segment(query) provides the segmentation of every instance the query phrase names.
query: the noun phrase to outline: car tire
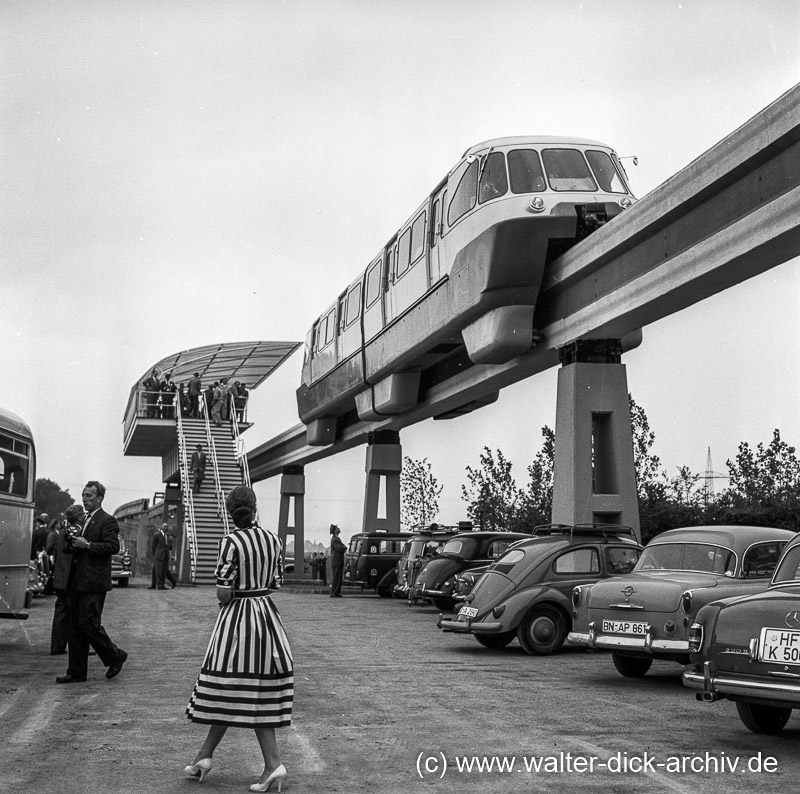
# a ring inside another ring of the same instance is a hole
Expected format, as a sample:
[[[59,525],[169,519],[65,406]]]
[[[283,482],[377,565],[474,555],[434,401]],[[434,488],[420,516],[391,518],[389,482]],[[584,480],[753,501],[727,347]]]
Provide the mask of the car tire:
[[[622,676],[629,678],[643,678],[649,670],[652,664],[652,659],[629,656],[623,655],[616,652],[612,652],[612,659],[615,667]]]
[[[746,727],[751,731],[758,734],[772,734],[780,732],[786,724],[792,712],[792,708],[751,704],[737,701],[736,706],[739,716]]]
[[[117,580],[117,584],[119,588],[124,588],[128,587],[129,583],[129,579],[128,578],[125,578]]]
[[[562,646],[567,634],[567,626],[563,614],[555,607],[545,605],[534,609],[526,616],[517,630],[517,636],[522,647],[530,655],[548,655],[558,652]]]
[[[506,647],[515,637],[515,632],[514,631],[498,634],[479,634],[477,633],[474,635],[479,644],[487,648],[493,649]]]

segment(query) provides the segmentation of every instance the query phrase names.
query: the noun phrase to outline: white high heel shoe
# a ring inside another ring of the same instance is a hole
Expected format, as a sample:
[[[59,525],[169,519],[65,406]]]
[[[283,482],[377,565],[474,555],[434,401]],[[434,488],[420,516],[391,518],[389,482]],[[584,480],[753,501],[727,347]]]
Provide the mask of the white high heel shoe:
[[[213,765],[212,758],[206,758],[198,761],[194,764],[186,766],[184,770],[187,776],[198,779],[198,782],[202,783],[204,779],[211,770]]]
[[[280,764],[267,778],[263,783],[258,783],[252,784],[249,788],[250,791],[255,792],[264,792],[269,791],[273,783],[277,782],[278,786],[277,791],[280,794],[282,787],[283,780],[287,773],[284,765]]]

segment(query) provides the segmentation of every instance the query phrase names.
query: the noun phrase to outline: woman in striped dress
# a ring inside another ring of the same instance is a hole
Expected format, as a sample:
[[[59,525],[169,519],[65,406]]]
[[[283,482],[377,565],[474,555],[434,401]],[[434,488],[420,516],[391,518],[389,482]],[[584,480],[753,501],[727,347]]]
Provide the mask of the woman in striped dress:
[[[254,728],[264,759],[264,773],[259,782],[249,788],[253,791],[265,791],[276,781],[280,792],[286,769],[279,761],[275,728],[290,725],[293,700],[293,659],[282,621],[268,594],[282,580],[281,543],[276,535],[259,527],[255,521],[256,497],[250,488],[238,486],[227,497],[226,506],[237,528],[222,539],[216,572],[217,596],[221,606],[198,679],[186,710],[189,720],[210,725],[206,739],[192,764],[186,767],[186,773],[202,782],[212,765],[213,752],[230,726]]]

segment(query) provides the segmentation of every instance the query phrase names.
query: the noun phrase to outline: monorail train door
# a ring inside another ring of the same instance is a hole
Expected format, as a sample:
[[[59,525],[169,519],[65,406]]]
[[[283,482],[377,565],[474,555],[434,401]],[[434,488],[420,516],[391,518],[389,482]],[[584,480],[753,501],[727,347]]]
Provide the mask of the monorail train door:
[[[443,241],[444,226],[443,221],[443,209],[446,199],[446,183],[434,194],[431,204],[431,220],[429,232],[429,282],[432,287],[446,274],[446,260]]]

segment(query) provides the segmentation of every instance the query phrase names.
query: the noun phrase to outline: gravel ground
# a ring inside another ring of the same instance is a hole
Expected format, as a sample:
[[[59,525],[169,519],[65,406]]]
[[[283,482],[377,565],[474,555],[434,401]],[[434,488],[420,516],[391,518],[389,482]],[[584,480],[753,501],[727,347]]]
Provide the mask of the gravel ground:
[[[468,637],[445,635],[435,627],[435,610],[363,593],[333,600],[324,595],[282,591],[274,597],[288,630],[295,657],[296,694],[293,727],[279,731],[279,746],[289,773],[283,791],[299,792],[552,792],[557,791],[618,792],[783,792],[794,790],[800,771],[800,721],[794,715],[782,734],[772,737],[756,736],[743,728],[731,703],[701,704],[681,685],[679,665],[657,662],[644,680],[623,679],[615,672],[609,655],[571,650],[550,658],[528,657],[515,642],[504,650],[487,650]],[[97,658],[91,656],[88,682],[61,686],[53,680],[66,669],[66,657],[48,655],[53,598],[36,598],[28,621],[0,621],[0,792],[193,792],[198,784],[181,772],[201,743],[205,729],[186,720],[184,710],[217,612],[213,589],[180,587],[173,591],[150,591],[138,577],[127,590],[115,590],[106,601],[105,624],[114,641],[129,651],[130,658],[119,677],[109,682]],[[202,791],[245,791],[261,772],[258,747],[250,731],[230,730],[214,757],[215,767],[204,783]],[[473,755],[514,759],[514,771],[458,771],[459,758]],[[527,770],[525,762],[545,764],[545,771]],[[774,758],[775,771],[762,771],[767,758]],[[685,764],[684,771],[674,771],[665,765]],[[736,772],[721,767],[736,762]]]

